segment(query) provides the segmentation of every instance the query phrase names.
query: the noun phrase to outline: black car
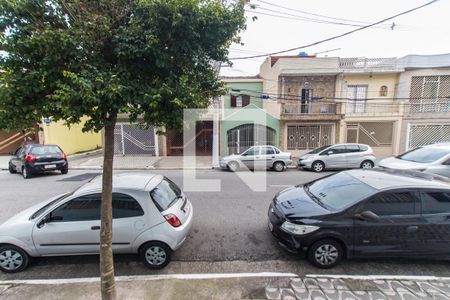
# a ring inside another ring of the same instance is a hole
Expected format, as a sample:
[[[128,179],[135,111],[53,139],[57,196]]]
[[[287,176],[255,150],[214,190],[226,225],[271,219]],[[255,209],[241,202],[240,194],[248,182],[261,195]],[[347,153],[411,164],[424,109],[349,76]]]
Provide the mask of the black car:
[[[23,146],[12,153],[13,157],[9,160],[9,173],[21,173],[24,178],[28,179],[34,174],[58,170],[63,174],[68,174],[68,164],[66,155],[59,146],[55,145],[30,144]]]
[[[442,179],[432,175],[416,172],[372,170],[352,170],[338,173],[301,185],[289,188],[277,194],[270,205],[268,214],[269,228],[281,245],[291,251],[305,251],[309,261],[316,266],[322,268],[330,268],[336,265],[344,258],[360,257],[364,258],[375,257],[432,257],[443,259],[450,259],[450,185]]]

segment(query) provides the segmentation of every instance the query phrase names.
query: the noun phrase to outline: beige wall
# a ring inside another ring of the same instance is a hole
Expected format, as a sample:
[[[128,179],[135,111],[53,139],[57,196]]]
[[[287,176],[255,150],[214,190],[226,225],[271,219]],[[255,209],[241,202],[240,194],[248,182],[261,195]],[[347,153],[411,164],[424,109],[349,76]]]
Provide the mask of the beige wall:
[[[399,77],[399,73],[377,74],[345,74],[345,73],[338,77],[336,84],[336,98],[347,98],[347,87],[350,85],[367,85],[368,89],[367,98],[377,98],[377,100],[369,100],[368,104],[369,103],[390,103],[396,94],[396,86],[398,82]],[[380,96],[380,90],[381,86],[387,86],[388,92],[386,96]]]

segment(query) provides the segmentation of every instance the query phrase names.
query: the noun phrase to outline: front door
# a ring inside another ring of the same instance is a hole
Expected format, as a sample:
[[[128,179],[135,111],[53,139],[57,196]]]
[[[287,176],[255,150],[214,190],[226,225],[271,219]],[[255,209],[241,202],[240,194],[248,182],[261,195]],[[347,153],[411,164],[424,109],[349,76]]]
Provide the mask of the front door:
[[[255,167],[255,160],[259,160],[260,158],[260,147],[258,146],[254,146],[245,151],[245,152],[241,154],[241,162],[250,169],[254,169]]]
[[[381,257],[398,256],[408,256],[418,254],[417,243],[418,232],[424,230],[421,225],[421,219],[418,200],[416,193],[405,191],[399,191],[397,192],[383,192],[376,195],[365,201],[359,209],[360,212],[366,211],[370,211],[376,214],[380,220],[371,220],[355,217],[354,254],[357,256],[377,256]]]
[[[39,228],[36,224],[33,230],[33,241],[38,251],[41,255],[46,255],[83,254],[99,253],[100,227],[100,194],[92,194],[75,198],[66,202],[51,212],[49,222],[44,224]]]
[[[328,149],[324,151],[320,154],[322,160],[324,161],[326,168],[345,168],[347,164],[347,158],[346,147],[343,145],[338,145],[340,146],[335,146]]]

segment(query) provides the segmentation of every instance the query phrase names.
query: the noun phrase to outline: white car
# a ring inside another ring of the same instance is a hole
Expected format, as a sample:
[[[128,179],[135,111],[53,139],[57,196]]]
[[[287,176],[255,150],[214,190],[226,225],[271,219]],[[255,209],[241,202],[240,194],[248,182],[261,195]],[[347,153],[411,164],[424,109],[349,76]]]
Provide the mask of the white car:
[[[435,144],[423,146],[416,148],[397,156],[384,159],[379,162],[379,166],[388,169],[411,170],[427,172],[443,176],[450,177],[450,143],[443,143],[439,144]]]
[[[147,267],[160,270],[170,262],[172,252],[179,248],[185,240],[192,225],[193,209],[191,204],[178,186],[167,178],[160,175],[137,173],[121,173],[113,176],[113,239],[112,244],[114,253],[136,253]],[[102,181],[100,175],[71,193],[60,195],[23,211],[0,225],[0,270],[8,273],[19,272],[26,268],[31,257],[77,255],[98,254],[100,246],[100,214]]]

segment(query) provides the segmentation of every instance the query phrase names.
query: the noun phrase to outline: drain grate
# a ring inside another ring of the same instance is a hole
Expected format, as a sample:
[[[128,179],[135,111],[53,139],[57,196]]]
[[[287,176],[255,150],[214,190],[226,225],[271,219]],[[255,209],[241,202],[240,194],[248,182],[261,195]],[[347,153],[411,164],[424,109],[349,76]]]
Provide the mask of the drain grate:
[[[98,175],[102,174],[100,173],[86,173],[82,174],[66,178],[57,181],[83,181],[91,179]]]

